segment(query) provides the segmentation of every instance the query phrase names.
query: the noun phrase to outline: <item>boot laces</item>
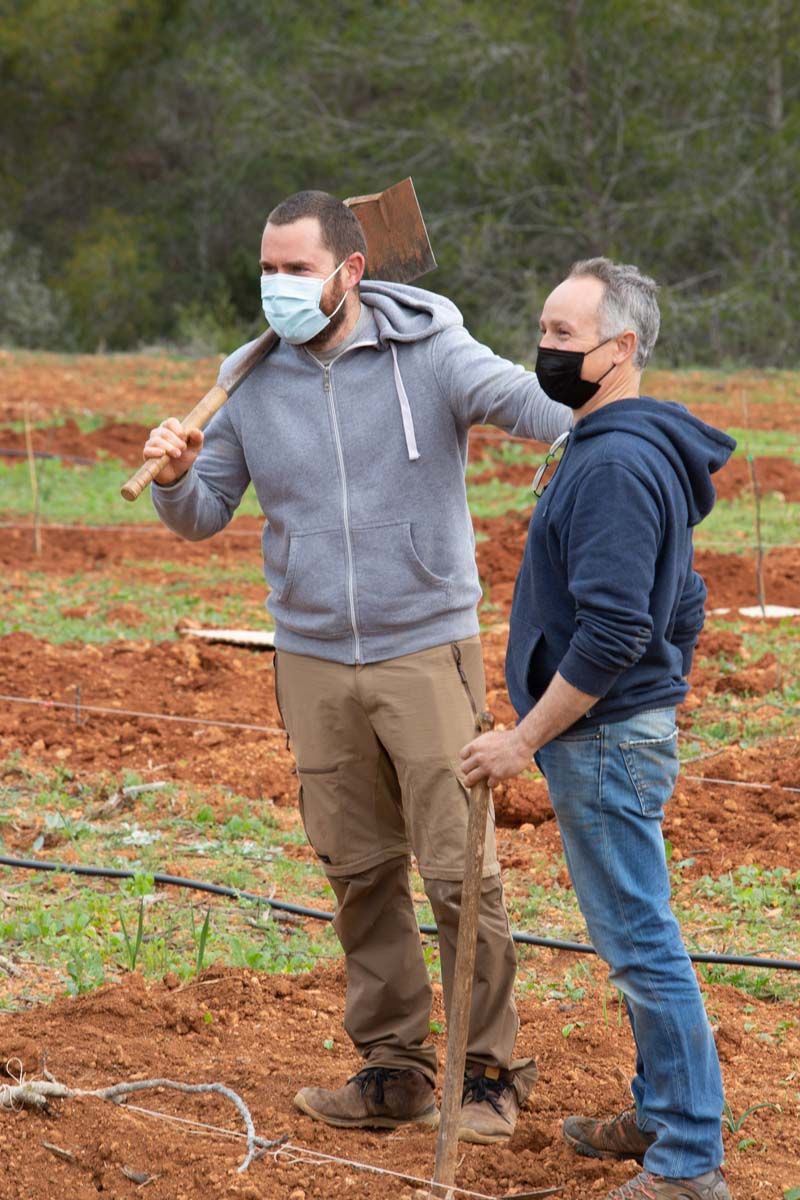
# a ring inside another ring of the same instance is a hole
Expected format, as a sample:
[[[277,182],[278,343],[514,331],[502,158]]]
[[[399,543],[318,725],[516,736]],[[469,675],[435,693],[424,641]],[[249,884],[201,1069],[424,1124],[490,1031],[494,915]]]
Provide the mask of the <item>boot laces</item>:
[[[357,1082],[362,1096],[364,1096],[370,1088],[374,1087],[376,1101],[379,1105],[385,1102],[385,1085],[388,1080],[400,1074],[399,1070],[380,1067],[363,1068],[347,1082]]]
[[[644,1171],[618,1188],[611,1191],[607,1196],[607,1200],[657,1200],[656,1192],[650,1189],[656,1180],[650,1172]]]
[[[488,1102],[499,1115],[503,1115],[500,1103],[503,1092],[512,1085],[502,1079],[494,1080],[483,1075],[465,1077],[462,1101],[464,1103],[477,1103]]]

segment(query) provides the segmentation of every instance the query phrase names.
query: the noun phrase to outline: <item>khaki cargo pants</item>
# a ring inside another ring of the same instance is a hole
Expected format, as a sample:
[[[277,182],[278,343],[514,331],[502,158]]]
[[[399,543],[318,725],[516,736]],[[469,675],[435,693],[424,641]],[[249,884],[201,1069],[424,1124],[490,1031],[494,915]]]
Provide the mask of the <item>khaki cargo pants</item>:
[[[413,852],[437,922],[445,1004],[450,1009],[469,801],[460,768],[460,750],[475,734],[475,711],[485,706],[485,683],[478,637],[372,664],[351,666],[279,651],[275,661],[277,699],[297,762],[301,813],[308,839],[321,862],[338,900],[334,924],[346,956],[347,983],[345,1029],[370,1066],[417,1068],[434,1080],[437,1055],[428,1040],[432,991],[422,952],[409,883],[409,854]],[[497,864],[492,810],[488,821],[476,966],[467,1054],[470,1062],[510,1068],[519,1023],[512,995],[516,964]]]

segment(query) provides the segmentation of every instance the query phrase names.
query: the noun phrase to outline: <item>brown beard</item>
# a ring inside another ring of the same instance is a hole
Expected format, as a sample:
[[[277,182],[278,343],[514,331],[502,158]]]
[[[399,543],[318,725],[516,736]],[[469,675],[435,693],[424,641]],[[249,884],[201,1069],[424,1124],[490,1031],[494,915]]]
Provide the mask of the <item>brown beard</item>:
[[[332,291],[330,298],[320,304],[321,311],[330,316],[329,324],[319,333],[305,343],[305,347],[310,350],[325,349],[345,320],[347,315],[347,301],[343,303],[336,313],[334,311],[341,301],[346,290],[337,278],[336,285]]]

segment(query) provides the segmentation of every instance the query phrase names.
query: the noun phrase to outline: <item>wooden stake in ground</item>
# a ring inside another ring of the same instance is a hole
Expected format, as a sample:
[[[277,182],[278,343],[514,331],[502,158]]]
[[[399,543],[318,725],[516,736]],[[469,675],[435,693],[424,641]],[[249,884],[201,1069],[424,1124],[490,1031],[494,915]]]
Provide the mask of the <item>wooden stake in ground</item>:
[[[476,953],[486,828],[489,802],[489,788],[484,780],[471,790],[453,989],[447,1026],[447,1056],[433,1181],[435,1186],[432,1195],[450,1200],[453,1196],[467,1044]],[[481,713],[476,720],[476,730],[479,735],[491,729],[493,720],[489,713]]]
[[[33,507],[33,533],[34,551],[37,556],[41,555],[42,547],[41,539],[39,494],[35,455],[33,447],[31,422],[30,418],[29,403],[26,398],[24,405],[24,418],[25,440],[31,486]]]
[[[756,560],[756,583],[757,599],[762,611],[762,616],[766,616],[765,588],[763,567],[764,553],[761,524],[761,497],[754,456],[750,453],[748,448],[747,458],[753,491],[755,508]],[[750,434],[749,409],[746,391],[742,389],[741,399],[744,421],[744,429]]]
[[[758,602],[762,611],[762,616],[766,616],[766,607],[764,573],[763,567],[764,559],[764,551],[761,522],[761,496],[754,458],[752,454],[747,454],[754,496],[755,508],[756,550],[756,585]]]

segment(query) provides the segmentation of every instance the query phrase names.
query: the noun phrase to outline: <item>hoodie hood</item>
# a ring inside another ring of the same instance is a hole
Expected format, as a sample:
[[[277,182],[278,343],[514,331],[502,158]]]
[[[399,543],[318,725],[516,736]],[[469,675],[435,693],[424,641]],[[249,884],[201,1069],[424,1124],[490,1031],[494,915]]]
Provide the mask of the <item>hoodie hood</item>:
[[[405,284],[376,280],[363,280],[360,286],[360,297],[362,302],[371,309],[376,323],[379,342],[384,346],[392,342],[415,342],[424,340],[450,327],[463,326],[463,318],[457,307],[447,298],[432,292]]]
[[[672,467],[686,498],[690,526],[697,525],[713,508],[716,496],[711,476],[726,463],[736,446],[735,440],[722,431],[703,422],[682,405],[644,396],[613,402],[590,414],[577,423],[573,435],[576,443],[597,436],[619,433],[633,436],[658,449]]]

